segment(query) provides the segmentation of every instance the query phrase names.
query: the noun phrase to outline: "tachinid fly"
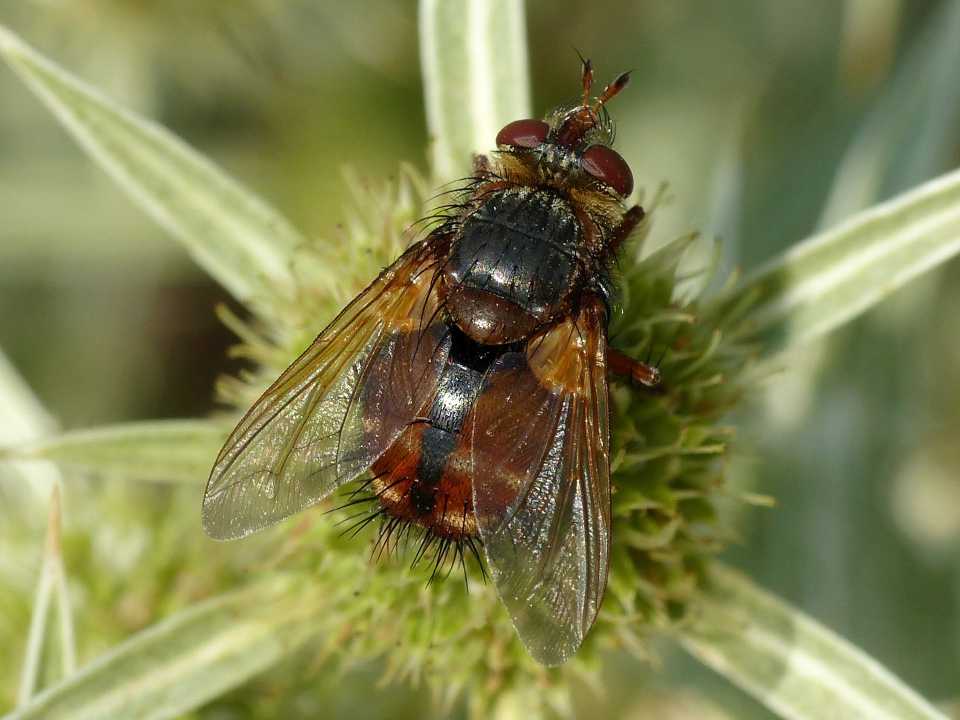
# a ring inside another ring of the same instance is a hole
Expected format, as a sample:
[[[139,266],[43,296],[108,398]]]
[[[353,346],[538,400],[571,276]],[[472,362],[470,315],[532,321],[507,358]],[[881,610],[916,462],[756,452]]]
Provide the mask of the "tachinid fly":
[[[321,501],[343,484],[364,477],[390,529],[406,522],[421,527],[439,552],[479,546],[497,591],[529,653],[546,665],[562,664],[579,646],[597,616],[607,580],[610,540],[608,372],[651,387],[660,381],[657,370],[607,347],[610,268],[620,247],[645,214],[640,206],[624,205],[634,186],[631,170],[611,146],[614,130],[604,105],[627,85],[628,75],[619,76],[591,100],[592,71],[589,61],[583,63],[581,103],[554,111],[544,120],[511,121],[497,134],[497,152],[475,160],[474,173],[451,210],[352,301],[248,411],[220,451],[207,485],[202,510],[204,530],[215,539],[240,539]]]

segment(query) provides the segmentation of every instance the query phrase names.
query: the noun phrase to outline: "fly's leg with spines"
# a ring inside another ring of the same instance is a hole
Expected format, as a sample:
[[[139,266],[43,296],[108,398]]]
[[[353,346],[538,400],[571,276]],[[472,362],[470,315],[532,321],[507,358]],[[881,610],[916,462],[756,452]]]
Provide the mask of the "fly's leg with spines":
[[[658,368],[647,363],[635,359],[616,349],[609,348],[607,352],[607,368],[609,372],[648,388],[657,388],[661,382],[661,374]]]
[[[659,369],[645,362],[637,360],[616,349],[610,348],[607,354],[607,361],[608,371],[645,387],[652,388],[658,387],[661,382],[661,375]],[[617,226],[609,243],[610,252],[615,253],[645,217],[645,213],[641,205],[635,205],[626,212],[621,223]]]
[[[618,252],[620,248],[629,236],[646,216],[644,209],[639,205],[634,205],[626,211],[620,223],[614,230],[611,238],[608,244],[608,252],[612,255]]]

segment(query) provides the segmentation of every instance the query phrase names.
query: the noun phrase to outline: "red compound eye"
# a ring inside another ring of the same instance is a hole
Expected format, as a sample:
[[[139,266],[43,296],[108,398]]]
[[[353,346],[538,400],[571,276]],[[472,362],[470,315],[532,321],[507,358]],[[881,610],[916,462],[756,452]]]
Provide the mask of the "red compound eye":
[[[512,121],[502,128],[497,135],[496,140],[498,146],[515,146],[527,148],[536,148],[544,142],[549,131],[549,126],[544,121],[529,119]]]
[[[581,167],[589,174],[598,180],[609,186],[620,195],[624,197],[630,195],[633,189],[633,178],[631,170],[624,159],[617,153],[608,147],[600,145],[595,145],[588,148],[583,154],[581,160]]]

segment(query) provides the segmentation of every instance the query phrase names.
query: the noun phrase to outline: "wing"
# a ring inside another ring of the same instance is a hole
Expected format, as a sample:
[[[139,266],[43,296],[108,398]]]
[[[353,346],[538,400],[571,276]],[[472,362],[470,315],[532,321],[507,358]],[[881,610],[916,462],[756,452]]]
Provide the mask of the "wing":
[[[258,531],[320,501],[337,487],[366,471],[431,399],[450,346],[449,332],[437,318],[439,306],[435,291],[440,239],[432,236],[408,250],[340,313],[309,347],[255,403],[228,438],[215,463],[206,487],[202,508],[203,529],[214,539],[235,539]]]
[[[474,410],[472,434],[475,509],[481,539],[494,583],[524,645],[535,659],[546,665],[562,664],[579,646],[595,619],[605,590],[608,567],[610,515],[608,391],[606,381],[606,320],[600,301],[582,310],[579,315],[553,327],[529,341],[525,351],[504,353],[490,368]]]

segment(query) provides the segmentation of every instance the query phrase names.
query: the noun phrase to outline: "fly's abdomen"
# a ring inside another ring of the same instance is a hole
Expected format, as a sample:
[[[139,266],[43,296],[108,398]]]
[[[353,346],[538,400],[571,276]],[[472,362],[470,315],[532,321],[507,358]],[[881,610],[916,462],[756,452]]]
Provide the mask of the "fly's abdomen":
[[[421,525],[440,538],[458,540],[477,536],[472,496],[472,474],[467,419],[482,385],[484,372],[500,351],[481,347],[456,328],[450,327],[453,338],[450,354],[437,386],[436,395],[423,417],[414,419],[393,444],[372,466],[374,477],[371,488],[388,514],[396,518]]]
[[[515,188],[494,193],[467,219],[452,246],[443,276],[447,308],[452,322],[479,344],[500,345],[522,340],[559,314],[577,279],[577,257],[580,227],[568,202],[550,191],[527,188]]]

